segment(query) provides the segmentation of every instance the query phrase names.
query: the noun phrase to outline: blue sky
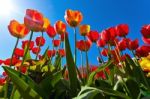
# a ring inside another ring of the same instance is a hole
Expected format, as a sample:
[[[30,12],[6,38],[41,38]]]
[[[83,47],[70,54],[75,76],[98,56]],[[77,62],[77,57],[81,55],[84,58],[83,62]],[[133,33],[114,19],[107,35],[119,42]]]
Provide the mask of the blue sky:
[[[11,56],[12,50],[15,44],[16,38],[12,37],[9,33],[7,27],[9,23],[10,20],[15,19],[22,23],[23,22],[23,18],[25,14],[25,10],[28,8],[34,9],[38,10],[43,13],[45,17],[48,17],[51,22],[52,26],[57,20],[61,20],[65,22],[64,18],[64,14],[66,9],[80,10],[83,14],[83,19],[82,24],[90,24],[92,30],[102,31],[102,30],[111,26],[114,26],[121,23],[125,23],[129,25],[130,29],[130,33],[129,33],[128,37],[133,38],[131,39],[139,38],[140,42],[140,44],[142,44],[140,30],[142,25],[150,23],[150,17],[149,8],[150,0],[8,0],[11,1],[14,6],[9,16],[0,16],[0,42],[1,40],[0,47],[0,57],[1,59],[5,59]],[[94,47],[94,44],[89,52],[89,58],[90,64],[98,65],[96,58],[98,54],[98,52],[95,45]],[[73,31],[68,25],[67,30],[69,33],[69,38],[71,42],[71,46],[72,44],[73,45]],[[47,40],[47,45],[52,46],[50,42],[52,40],[51,39],[47,37],[45,32],[45,34],[44,34]],[[35,39],[35,37],[40,35],[40,33],[35,33],[34,36],[36,36],[32,39]],[[79,59],[80,61],[79,53],[78,54],[78,66],[80,63]],[[78,34],[78,39],[82,39],[79,33]],[[18,48],[19,46],[20,48],[21,42],[20,41]],[[28,35],[27,37],[23,40],[28,39]],[[0,10],[0,11],[4,11],[5,10]],[[72,47],[74,50],[73,46]],[[44,47],[43,50],[45,49]]]

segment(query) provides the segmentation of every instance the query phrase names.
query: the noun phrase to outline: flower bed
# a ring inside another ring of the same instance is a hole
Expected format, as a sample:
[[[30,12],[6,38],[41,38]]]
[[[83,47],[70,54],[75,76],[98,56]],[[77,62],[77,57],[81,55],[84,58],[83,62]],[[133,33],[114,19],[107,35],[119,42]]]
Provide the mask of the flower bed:
[[[5,60],[0,60],[0,63],[4,69],[3,75],[0,79],[0,83],[1,87],[0,92],[0,97],[14,99],[21,99],[19,98],[28,99],[73,99],[95,99],[104,98],[131,99],[150,98],[150,44],[150,25],[144,25],[141,30],[142,35],[143,35],[142,39],[145,44],[139,47],[138,39],[132,40],[126,37],[129,32],[129,28],[127,24],[120,24],[116,26],[105,29],[101,32],[94,30],[90,30],[90,25],[86,24],[80,24],[83,19],[83,15],[80,11],[66,10],[65,17],[66,23],[59,20],[53,25],[51,25],[48,18],[45,18],[42,13],[36,10],[26,9],[26,14],[24,18],[24,23],[22,24],[15,20],[11,20],[8,26],[8,30],[12,36],[16,37],[16,43],[11,57]],[[93,66],[89,64],[88,56],[88,52],[92,46],[97,46],[97,49],[99,52],[97,59],[99,66]],[[69,43],[68,35],[72,35],[71,33],[67,33],[66,29],[67,25],[74,30],[74,59],[71,51],[71,47]],[[45,31],[52,40],[53,49],[47,48],[44,52],[44,54],[39,54],[45,44],[46,41],[43,35]],[[76,63],[77,58],[77,50],[81,52],[81,60],[82,64],[79,68]],[[30,34],[29,40],[22,41],[22,48],[18,48],[18,42],[28,34]],[[35,41],[31,40],[35,32],[40,32],[42,36],[38,37],[37,36]],[[76,35],[79,27],[79,32],[83,38],[82,40],[78,40],[77,36]],[[83,59],[83,53],[85,53],[86,61],[85,66],[82,61]],[[62,60],[66,59],[66,64],[64,67],[62,64]],[[55,35],[59,35],[60,39],[55,39]],[[131,52],[134,57],[132,58],[128,52]],[[33,53],[35,57],[31,56],[31,53]],[[103,58],[107,56],[107,60]],[[124,50],[129,50],[125,53]]]

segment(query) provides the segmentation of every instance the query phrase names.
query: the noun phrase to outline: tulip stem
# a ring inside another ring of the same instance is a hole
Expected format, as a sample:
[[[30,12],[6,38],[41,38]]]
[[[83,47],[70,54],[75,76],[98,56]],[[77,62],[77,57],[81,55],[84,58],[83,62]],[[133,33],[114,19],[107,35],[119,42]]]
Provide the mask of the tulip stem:
[[[39,47],[38,45],[38,50],[40,50],[41,43],[42,39],[41,40],[40,38]],[[35,60],[37,60],[39,53],[36,53],[36,57]],[[43,30],[42,32],[42,37],[43,39]]]
[[[86,37],[84,35],[84,44],[85,48],[86,60],[86,65],[87,73],[87,77],[89,77],[89,76],[90,70],[89,72],[90,69],[88,61],[88,56],[86,44]]]
[[[76,57],[77,53],[75,52],[77,52],[76,45],[77,37],[76,32],[76,28],[74,28],[74,41],[75,39],[74,44],[74,49],[75,47],[74,54],[74,61],[76,65]]]
[[[6,78],[6,89],[4,95],[4,96],[6,99],[8,95],[9,83],[9,78],[10,77]],[[12,54],[10,64],[10,68],[12,65],[12,63],[15,50],[16,49],[19,42],[19,38],[18,37],[14,48]]]
[[[100,48],[97,46],[100,57],[100,60],[101,58],[103,65],[104,63],[104,62],[103,58],[101,54]]]
[[[21,69],[24,62],[26,58],[30,45],[30,43],[32,39],[33,35],[33,31],[32,30],[30,36],[29,41],[25,50],[24,56],[22,62],[21,61],[20,71],[20,75],[21,73]],[[28,71],[30,69],[30,65],[29,67]]]
[[[81,60],[82,72],[82,78],[84,75],[84,69],[83,62],[83,58],[82,51],[80,51],[81,55]]]
[[[15,50],[16,49],[19,42],[19,38],[18,37],[14,48],[13,51],[11,58],[10,67],[12,66],[12,63]]]

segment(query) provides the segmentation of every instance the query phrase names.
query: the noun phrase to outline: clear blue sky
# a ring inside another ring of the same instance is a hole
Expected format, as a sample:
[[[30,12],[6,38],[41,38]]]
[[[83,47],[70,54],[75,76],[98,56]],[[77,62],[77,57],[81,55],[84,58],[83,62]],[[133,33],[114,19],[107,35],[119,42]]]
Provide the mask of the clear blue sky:
[[[25,11],[27,8],[36,9],[40,11],[47,17],[50,19],[52,26],[57,20],[61,20],[65,22],[64,18],[64,14],[66,9],[80,10],[83,14],[84,18],[83,19],[82,24],[90,24],[92,30],[96,30],[100,32],[102,30],[108,27],[118,25],[116,24],[124,23],[128,24],[130,27],[130,34],[127,36],[133,38],[131,39],[139,38],[140,40],[140,44],[142,44],[140,30],[142,25],[150,23],[150,10],[149,3],[150,5],[150,0],[9,0],[12,1],[15,6],[10,15],[6,17],[2,16],[0,16],[0,57],[1,59],[5,59],[11,56],[12,50],[14,46],[16,39],[9,34],[7,27],[8,24],[11,19],[15,19],[19,21],[19,22],[23,22],[23,18],[25,14]],[[98,52],[96,48],[96,46],[92,46],[91,50],[89,52],[89,58],[90,64],[98,65],[96,58],[98,54]],[[71,42],[71,45],[73,45],[73,31],[70,27],[66,27],[69,33],[69,37]],[[45,35],[45,36],[47,40],[47,45],[48,45],[52,46],[50,42],[50,39]],[[35,36],[39,36],[41,34],[39,33],[35,33]],[[82,39],[79,34],[78,32],[78,39]],[[28,40],[28,37],[24,38]],[[80,59],[79,55],[77,59]],[[79,60],[77,64],[80,64]],[[20,47],[21,42],[18,46]],[[0,2],[3,3],[3,1]],[[74,50],[73,46],[72,47]]]

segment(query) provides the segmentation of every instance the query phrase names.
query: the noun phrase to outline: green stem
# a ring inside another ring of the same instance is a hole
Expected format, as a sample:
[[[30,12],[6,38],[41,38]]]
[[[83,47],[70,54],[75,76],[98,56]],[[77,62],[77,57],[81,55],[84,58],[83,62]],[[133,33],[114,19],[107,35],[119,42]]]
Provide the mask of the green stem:
[[[81,55],[81,60],[82,72],[82,78],[84,74],[84,69],[83,62],[83,58],[82,51],[80,51]]]
[[[104,64],[104,62],[103,58],[101,54],[100,48],[97,46],[99,54],[103,64]]]
[[[27,45],[27,49],[26,47],[25,53],[23,59],[21,63],[20,69],[20,73],[21,73],[21,69],[23,65],[26,58],[26,56],[28,52],[30,45],[30,43],[32,39],[33,35],[33,31],[31,31],[31,32],[28,44]],[[30,69],[30,65],[29,67],[28,71]]]
[[[14,48],[13,51],[11,58],[10,67],[12,66],[12,62],[15,50],[16,49],[19,42],[19,38],[18,37]]]
[[[76,61],[77,51],[76,45],[77,37],[76,32],[76,28],[74,28],[74,50],[75,48],[74,53],[74,61],[76,65],[76,63],[77,59]]]
[[[14,84],[13,88],[10,98],[11,99],[13,99],[14,94],[16,90],[16,86]]]
[[[86,58],[86,65],[87,73],[87,77],[89,77],[90,69],[88,61],[88,55],[87,50],[85,50]],[[86,39],[84,35],[84,43],[85,49],[87,49],[86,46],[86,42],[85,44]]]
[[[39,50],[41,46],[40,45],[42,40],[41,38],[39,44],[38,48]],[[36,53],[36,57],[35,60],[37,60],[39,53]],[[43,30],[42,32],[42,39],[43,37]]]
[[[18,37],[14,48],[12,54],[11,58],[10,67],[12,66],[12,63],[15,50],[16,49],[19,42],[19,38]],[[8,89],[9,85],[9,78],[9,77],[5,79],[7,79],[6,82],[6,89],[4,93],[4,97],[7,98],[8,92],[9,87]]]

